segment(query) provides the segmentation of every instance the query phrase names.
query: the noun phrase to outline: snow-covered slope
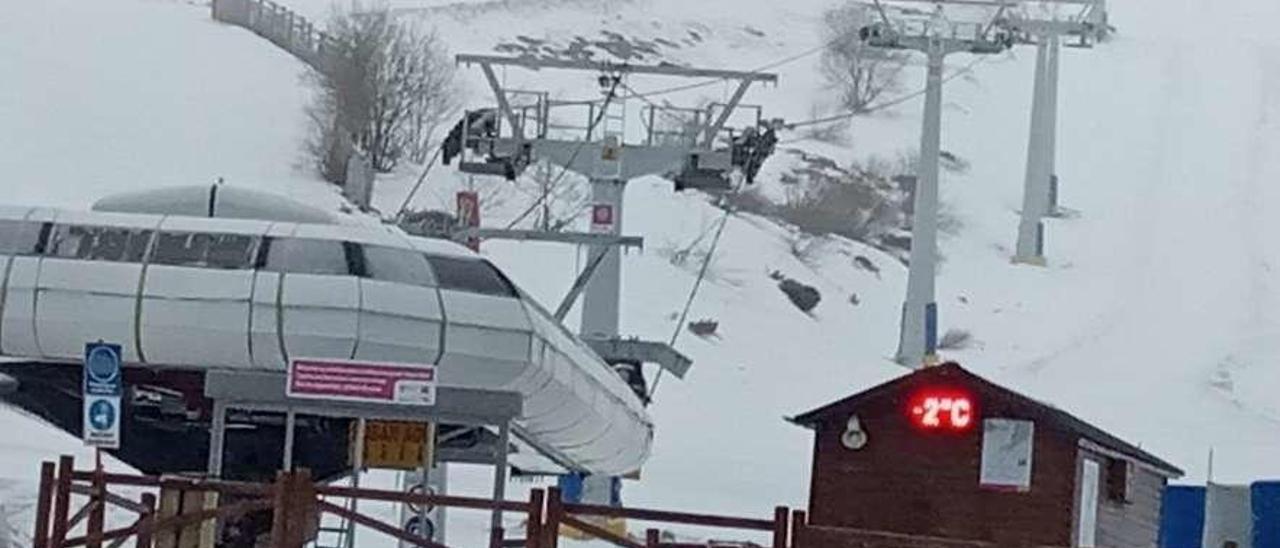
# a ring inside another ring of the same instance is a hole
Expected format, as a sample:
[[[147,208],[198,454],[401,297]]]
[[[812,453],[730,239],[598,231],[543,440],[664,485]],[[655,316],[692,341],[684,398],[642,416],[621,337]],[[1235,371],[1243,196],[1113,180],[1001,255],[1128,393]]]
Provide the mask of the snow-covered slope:
[[[1215,477],[1225,482],[1280,475],[1280,409],[1271,393],[1280,385],[1276,269],[1280,251],[1268,238],[1280,228],[1280,191],[1269,182],[1280,175],[1274,148],[1280,104],[1280,41],[1267,26],[1280,12],[1271,0],[1241,0],[1208,7],[1196,2],[1151,3],[1111,2],[1119,36],[1094,50],[1064,52],[1059,168],[1063,204],[1079,214],[1049,224],[1047,269],[1009,264],[1020,199],[1033,59],[1030,49],[990,59],[947,87],[944,147],[972,163],[970,173],[945,177],[943,196],[964,226],[943,242],[939,287],[942,326],[969,329],[980,342],[971,349],[950,355],[978,373],[1064,407],[1186,468],[1193,480],[1204,480],[1207,451],[1215,448]],[[206,7],[161,0],[45,0],[9,6],[0,26],[0,173],[7,175],[5,201],[82,206],[111,191],[215,179],[287,192],[330,208],[339,202],[334,192],[297,167],[303,127],[301,65],[248,32],[210,22]],[[824,240],[802,261],[790,250],[804,239],[762,218],[733,217],[690,317],[720,320],[720,337],[706,340],[683,333],[677,346],[697,361],[687,381],[663,380],[652,411],[659,425],[653,459],[624,495],[629,504],[767,515],[774,504],[804,505],[810,438],[781,419],[902,372],[887,360],[894,349],[905,272],[892,259],[856,243]],[[511,0],[414,11],[457,52],[485,52],[523,37],[563,44],[577,34],[595,40],[602,29],[660,44],[663,57],[701,65],[750,70],[818,47],[818,20],[828,1],[742,2],[737,0],[596,2]],[[634,181],[628,189],[625,232],[646,236],[646,251],[628,253],[624,269],[623,332],[652,339],[668,339],[697,271],[697,259],[673,265],[670,254],[714,227],[720,213],[697,194],[676,195],[658,178]],[[484,250],[543,302],[557,303],[582,260],[571,248],[491,241]],[[919,126],[919,100],[852,125],[850,148],[802,142],[791,143],[849,160],[914,148]],[[803,120],[827,104],[812,54],[779,66],[780,84],[748,95],[774,116]],[[74,447],[74,440],[42,433],[45,455],[0,441],[0,480],[31,480],[37,460]],[[506,82],[582,98],[596,92],[591,75],[509,70]],[[775,269],[819,288],[825,298],[810,317],[793,308],[766,275]],[[490,200],[485,223],[499,225],[523,208],[528,196],[500,182],[475,181]],[[437,168],[417,205],[442,207],[467,179]],[[408,172],[385,180],[376,202],[394,210],[412,182]],[[717,84],[668,97],[679,104],[721,99],[730,91]],[[490,102],[477,74],[460,68],[469,107]],[[484,494],[482,473],[461,467],[454,484],[463,492]],[[484,521],[450,518],[451,534],[477,535]],[[4,427],[33,432],[41,427],[9,413]],[[640,91],[684,82],[639,78],[631,84]],[[326,0],[298,0],[299,9],[323,16]],[[873,259],[880,276],[853,266],[857,254]],[[397,0],[396,7],[428,4]],[[920,83],[913,69],[908,90]]]

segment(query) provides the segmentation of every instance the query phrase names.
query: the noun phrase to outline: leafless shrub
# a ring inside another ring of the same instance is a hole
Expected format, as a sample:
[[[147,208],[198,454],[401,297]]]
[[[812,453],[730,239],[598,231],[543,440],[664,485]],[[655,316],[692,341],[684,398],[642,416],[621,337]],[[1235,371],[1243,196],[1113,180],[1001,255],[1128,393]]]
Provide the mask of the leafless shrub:
[[[822,56],[821,71],[830,86],[837,91],[839,101],[843,108],[855,113],[865,113],[879,98],[888,93],[895,93],[901,90],[900,76],[908,60],[906,53],[867,46],[860,38],[858,31],[873,21],[874,12],[870,6],[850,3],[825,12],[823,23],[823,31],[828,44]]]
[[[334,12],[327,31],[340,45],[344,54],[335,56],[324,67],[309,74],[308,81],[315,93],[308,114],[311,125],[311,136],[307,149],[314,164],[326,180],[341,183],[345,174],[345,162],[353,145],[366,152],[374,168],[380,172],[390,172],[402,160],[424,162],[430,154],[432,133],[454,112],[453,69],[442,44],[435,34],[395,18],[387,9],[355,13]]]

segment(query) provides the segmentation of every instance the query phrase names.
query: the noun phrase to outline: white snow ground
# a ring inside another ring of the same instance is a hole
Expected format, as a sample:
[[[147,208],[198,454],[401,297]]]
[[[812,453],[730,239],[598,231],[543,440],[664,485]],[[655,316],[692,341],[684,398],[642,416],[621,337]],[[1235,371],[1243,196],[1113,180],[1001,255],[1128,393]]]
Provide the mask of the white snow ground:
[[[1059,167],[1064,205],[1080,212],[1076,218],[1051,221],[1048,231],[1049,268],[1015,267],[1008,262],[1020,200],[1033,57],[1029,49],[992,59],[947,87],[944,147],[971,161],[971,172],[944,180],[944,198],[964,227],[943,242],[939,289],[942,326],[971,329],[979,344],[950,355],[978,373],[1059,405],[1185,467],[1192,481],[1204,480],[1208,450],[1215,449],[1214,479],[1228,482],[1280,476],[1280,407],[1272,394],[1280,382],[1280,327],[1274,269],[1280,266],[1280,250],[1267,237],[1280,229],[1280,190],[1270,183],[1280,172],[1273,144],[1280,133],[1280,40],[1267,25],[1280,14],[1280,5],[1264,0],[1217,3],[1129,1],[1111,3],[1117,39],[1093,50],[1064,53]],[[302,66],[260,38],[210,21],[207,6],[168,0],[46,0],[8,5],[0,24],[0,170],[6,202],[83,208],[107,192],[216,180],[278,190],[329,208],[341,203],[335,192],[299,167],[304,129]],[[811,437],[781,419],[903,372],[886,360],[893,353],[905,272],[890,258],[850,242],[828,242],[804,264],[789,252],[797,237],[764,219],[733,217],[690,318],[718,318],[721,338],[706,341],[683,333],[678,347],[696,360],[688,380],[664,379],[652,411],[659,427],[654,454],[640,482],[626,486],[627,504],[766,516],[775,504],[804,505]],[[482,52],[522,35],[553,40],[574,33],[592,38],[600,28],[683,44],[670,57],[695,64],[750,69],[812,49],[821,42],[815,28],[826,0],[779,2],[641,0],[605,3],[513,1],[420,12],[456,52]],[[675,195],[656,177],[629,186],[624,230],[647,237],[647,250],[626,256],[623,332],[653,339],[669,338],[698,264],[671,265],[668,251],[687,245],[716,222],[719,213],[697,195]],[[78,449],[78,442],[10,409],[0,413],[0,504],[20,510],[10,521],[27,532],[38,461]],[[544,245],[492,242],[485,249],[518,283],[554,306],[580,262],[572,249]],[[852,125],[852,147],[797,143],[846,160],[915,147],[919,100]],[[780,85],[752,92],[747,101],[766,104],[769,115],[803,120],[824,95],[811,55],[779,67]],[[795,310],[765,275],[775,268],[820,288],[825,299],[811,317]],[[578,97],[595,92],[589,77],[510,70],[502,77]],[[496,225],[522,208],[522,196],[503,183],[479,182],[482,192],[495,198],[485,217]],[[439,168],[417,204],[439,206],[465,180]],[[465,494],[486,492],[484,471],[458,466],[452,479]],[[450,534],[469,539],[482,534],[483,516],[450,516]],[[386,180],[377,205],[392,210],[407,192],[407,176]],[[476,73],[460,68],[471,107],[490,101]],[[679,103],[721,98],[729,91],[720,84],[671,97]],[[853,254],[866,254],[883,269],[880,277],[852,267]],[[297,0],[299,11],[324,15],[325,0]],[[683,82],[654,79],[632,82],[641,91]],[[768,186],[787,161],[778,154],[761,184]],[[703,41],[682,42],[693,29]]]

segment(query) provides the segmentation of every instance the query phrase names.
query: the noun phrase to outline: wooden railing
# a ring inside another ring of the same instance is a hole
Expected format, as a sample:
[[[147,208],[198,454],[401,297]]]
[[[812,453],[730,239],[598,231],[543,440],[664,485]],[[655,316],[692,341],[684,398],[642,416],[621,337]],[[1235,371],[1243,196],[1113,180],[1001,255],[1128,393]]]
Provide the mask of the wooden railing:
[[[509,537],[502,527],[491,531],[488,547],[558,548],[562,527],[573,528],[611,544],[627,548],[670,548],[705,547],[709,544],[664,542],[658,529],[647,529],[644,540],[612,532],[592,522],[596,518],[623,518],[637,521],[705,527],[772,534],[771,548],[789,548],[790,509],[778,506],[772,520],[705,514],[563,503],[559,489],[533,489],[526,501],[496,500],[314,484],[307,470],[279,474],[273,483],[252,483],[210,479],[162,477],[75,470],[73,457],[65,456],[56,464],[48,461],[42,465],[33,536],[33,548],[119,548],[132,538],[136,548],[168,548],[176,545],[176,534],[195,535],[216,530],[216,525],[256,512],[271,512],[270,548],[300,548],[314,539],[322,514],[331,514],[413,546],[435,548],[450,547],[408,533],[398,526],[334,503],[334,499],[355,499],[507,513],[524,516],[525,530]],[[137,517],[124,527],[106,530],[104,517],[109,506],[132,513]],[[154,490],[134,499],[117,492],[122,487]],[[197,500],[196,508],[174,509],[172,500]],[[79,508],[74,508],[72,494],[87,498]],[[213,534],[206,534],[199,546],[213,546]],[[737,546],[758,546],[747,541]],[[81,528],[85,533],[70,536]]]

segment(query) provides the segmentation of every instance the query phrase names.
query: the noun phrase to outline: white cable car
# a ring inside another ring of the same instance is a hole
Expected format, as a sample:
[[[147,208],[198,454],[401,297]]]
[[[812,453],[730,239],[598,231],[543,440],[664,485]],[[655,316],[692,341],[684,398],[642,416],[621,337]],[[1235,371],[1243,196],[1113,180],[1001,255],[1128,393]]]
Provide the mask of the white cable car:
[[[653,427],[639,398],[609,366],[487,261],[457,243],[411,236],[394,227],[359,225],[272,195],[222,186],[172,189],[104,199],[91,212],[0,207],[0,355],[46,362],[79,361],[86,340],[122,342],[128,366],[194,370],[282,370],[291,356],[437,364],[441,384],[518,392],[524,396],[524,415],[515,425],[526,441],[594,474],[622,474],[637,470],[649,454]]]

